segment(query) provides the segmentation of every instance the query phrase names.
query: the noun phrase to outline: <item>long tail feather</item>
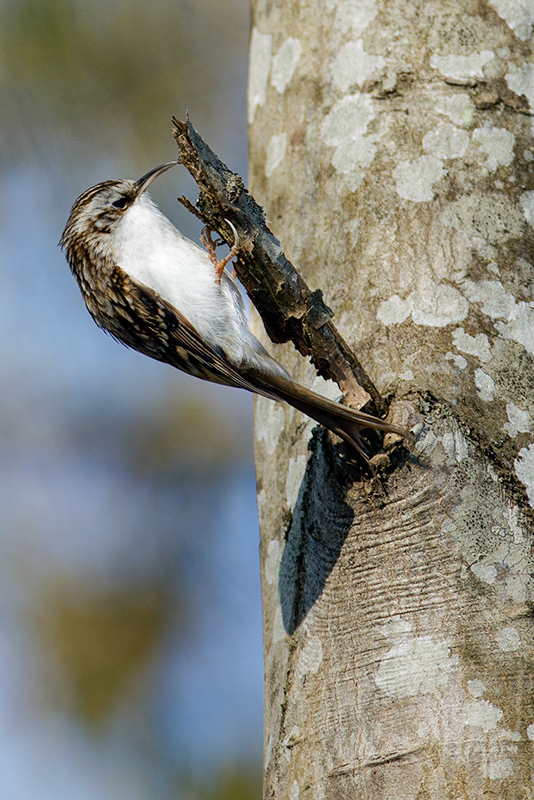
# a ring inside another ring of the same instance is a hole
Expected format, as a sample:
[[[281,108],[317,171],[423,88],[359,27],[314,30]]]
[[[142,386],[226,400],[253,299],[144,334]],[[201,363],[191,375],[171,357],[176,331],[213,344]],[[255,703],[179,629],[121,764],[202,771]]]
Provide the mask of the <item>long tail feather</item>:
[[[343,406],[316,393],[282,376],[259,374],[255,372],[249,376],[253,383],[268,394],[286,402],[304,413],[345,440],[367,461],[368,457],[364,445],[359,436],[359,430],[364,427],[396,434],[404,438],[410,438],[410,433],[406,430],[397,427],[375,416]]]

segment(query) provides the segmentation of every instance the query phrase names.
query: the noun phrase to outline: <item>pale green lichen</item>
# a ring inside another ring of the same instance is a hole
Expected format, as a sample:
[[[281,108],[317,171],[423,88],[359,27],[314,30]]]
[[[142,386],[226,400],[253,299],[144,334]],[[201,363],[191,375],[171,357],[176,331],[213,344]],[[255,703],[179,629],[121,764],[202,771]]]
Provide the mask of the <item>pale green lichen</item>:
[[[469,136],[467,132],[449,123],[440,122],[437,126],[426,133],[422,141],[425,150],[440,159],[450,159],[459,158],[464,155],[469,143]]]
[[[472,53],[469,55],[442,55],[433,54],[430,59],[430,66],[440,72],[445,76],[453,79],[460,80],[471,78],[484,78],[483,67],[491,61],[494,56],[493,51],[485,51]]]
[[[489,3],[506,22],[519,38],[525,41],[531,37],[532,27],[534,23],[534,5],[531,0],[489,0]]]
[[[513,134],[506,129],[502,128],[496,128],[489,126],[473,130],[472,141],[479,145],[486,154],[487,158],[484,164],[487,169],[494,172],[499,166],[509,166],[512,162],[514,158],[514,150],[515,138]]]
[[[272,36],[269,34],[261,34],[255,27],[252,32],[250,49],[249,62],[248,105],[248,120],[250,125],[254,120],[256,110],[258,106],[263,106],[265,102],[267,86],[271,63],[271,58]]]
[[[270,140],[268,146],[265,167],[265,176],[270,177],[282,162],[285,156],[287,147],[287,135],[285,132],[278,135],[273,135]]]
[[[302,46],[299,40],[291,37],[289,37],[281,47],[272,62],[271,79],[271,85],[281,94],[283,93],[291,80],[298,64],[302,51]]]
[[[365,52],[362,40],[350,41],[340,49],[331,67],[332,76],[335,86],[343,92],[356,85],[361,88],[369,79],[379,77],[386,65],[385,59],[381,56],[372,55]]]
[[[421,156],[412,161],[404,161],[398,164],[393,173],[397,192],[402,198],[415,202],[424,202],[433,200],[435,195],[434,184],[441,180],[448,173],[444,168],[441,160],[432,156]]]

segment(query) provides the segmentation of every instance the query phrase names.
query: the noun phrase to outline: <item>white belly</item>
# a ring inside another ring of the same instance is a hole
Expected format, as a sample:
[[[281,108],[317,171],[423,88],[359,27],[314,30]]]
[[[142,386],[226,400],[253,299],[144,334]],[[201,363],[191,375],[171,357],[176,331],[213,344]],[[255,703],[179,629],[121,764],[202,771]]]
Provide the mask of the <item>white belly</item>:
[[[179,232],[154,204],[145,192],[125,214],[116,232],[114,244],[118,265],[131,277],[154,290],[182,314],[208,343],[221,347],[232,362],[238,366],[245,358],[245,350],[263,350],[248,328],[239,291],[229,276],[224,275],[220,285],[216,283],[214,267],[206,251]]]

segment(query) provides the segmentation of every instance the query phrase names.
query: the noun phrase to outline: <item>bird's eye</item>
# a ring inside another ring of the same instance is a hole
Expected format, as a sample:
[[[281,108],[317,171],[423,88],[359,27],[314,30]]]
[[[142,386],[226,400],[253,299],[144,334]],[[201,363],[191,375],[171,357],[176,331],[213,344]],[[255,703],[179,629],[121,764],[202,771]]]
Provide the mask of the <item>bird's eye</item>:
[[[122,197],[115,200],[112,204],[112,206],[119,209],[123,209],[126,207],[127,203],[128,202],[126,197]]]

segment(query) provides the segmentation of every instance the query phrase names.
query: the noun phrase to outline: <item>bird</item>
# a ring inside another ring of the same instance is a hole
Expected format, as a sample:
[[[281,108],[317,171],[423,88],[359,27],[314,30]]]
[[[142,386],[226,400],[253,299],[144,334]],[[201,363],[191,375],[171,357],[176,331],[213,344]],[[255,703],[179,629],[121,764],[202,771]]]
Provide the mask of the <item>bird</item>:
[[[154,180],[180,162],[170,161],[152,169],[137,180],[121,179],[104,181],[84,191],[73,204],[59,244],[77,281],[87,308],[96,324],[124,345],[201,379],[243,389],[273,400],[286,402],[342,438],[368,463],[370,455],[359,433],[363,427],[410,437],[408,432],[372,415],[336,403],[296,383],[281,364],[271,356],[250,330],[242,297],[235,280],[224,267],[239,251],[239,238],[233,224],[234,245],[225,259],[218,260],[209,228],[205,228],[201,237],[202,247],[183,235],[159,209],[146,191]]]

